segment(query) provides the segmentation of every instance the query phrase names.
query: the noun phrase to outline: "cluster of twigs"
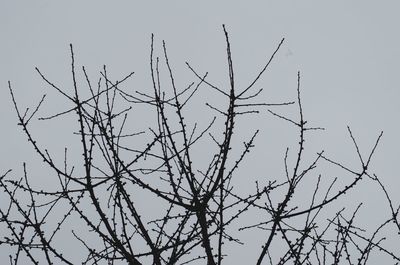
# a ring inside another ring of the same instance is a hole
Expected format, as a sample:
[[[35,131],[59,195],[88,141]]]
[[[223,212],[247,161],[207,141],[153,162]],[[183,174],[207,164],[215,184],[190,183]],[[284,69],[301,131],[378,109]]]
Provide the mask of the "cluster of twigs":
[[[10,256],[9,264],[20,264],[27,260],[35,264],[76,264],[75,257],[65,256],[59,242],[63,240],[61,233],[71,233],[87,254],[81,264],[179,264],[194,263],[214,265],[224,263],[224,257],[229,253],[228,242],[243,244],[240,239],[231,233],[230,226],[251,210],[256,211],[259,220],[241,227],[240,230],[259,229],[265,234],[259,255],[249,260],[249,264],[365,264],[373,251],[378,250],[400,262],[400,256],[381,245],[380,230],[394,222],[399,232],[398,209],[377,176],[369,174],[368,167],[383,133],[379,135],[367,159],[363,159],[351,130],[348,130],[360,160],[361,170],[353,170],[319,152],[310,164],[304,164],[304,142],[309,131],[323,129],[308,126],[303,114],[300,91],[300,74],[298,74],[297,98],[294,102],[272,103],[254,103],[262,91],[254,88],[282,45],[283,39],[265,65],[248,87],[237,89],[228,34],[224,27],[229,75],[229,89],[218,87],[207,80],[208,73],[200,73],[187,63],[196,80],[183,90],[177,86],[164,42],[162,58],[155,57],[153,36],[151,43],[150,65],[153,93],[138,92],[131,94],[121,89],[121,85],[134,74],[131,73],[117,82],[110,80],[105,67],[95,88],[84,67],[82,71],[90,95],[84,98],[78,86],[74,52],[71,46],[73,93],[69,94],[49,80],[36,68],[43,80],[74,106],[69,109],[40,120],[51,120],[74,114],[78,119],[78,131],[74,133],[80,138],[83,166],[68,164],[66,148],[64,162],[61,166],[47,150],[40,147],[31,132],[30,124],[44,102],[44,96],[33,112],[23,111],[18,107],[10,82],[9,88],[20,125],[33,148],[58,179],[60,188],[52,190],[44,186],[37,190],[30,183],[25,164],[23,177],[13,181],[8,170],[0,179],[0,187],[9,200],[0,202],[0,222],[9,231],[0,240],[0,247],[15,250]],[[239,149],[232,144],[238,116],[258,113],[258,107],[297,105],[299,118],[293,119],[269,109],[272,115],[290,123],[298,129],[299,137],[297,154],[292,166],[288,159],[289,148],[285,156],[285,177],[268,181],[266,185],[256,184],[253,194],[244,196],[234,189],[234,175],[255,144],[258,130]],[[388,200],[391,211],[390,218],[368,236],[354,223],[359,207],[348,218],[343,210],[332,212],[324,225],[319,218],[324,209],[353,189],[364,178],[370,178],[376,181]],[[311,193],[311,203],[307,206],[293,199],[304,179],[313,173],[322,160],[353,176],[351,182],[340,189],[334,179],[324,191],[320,174]],[[206,105],[217,114],[205,128],[198,129],[196,124],[192,129],[185,118],[192,100],[201,86],[206,86],[226,100],[221,106]],[[134,107],[141,104],[153,108],[156,113],[155,125],[144,132],[126,133],[126,128],[130,126],[128,116]],[[209,139],[210,152],[203,155],[210,161],[205,168],[199,168],[193,158],[196,146],[202,139]],[[88,233],[96,235],[89,240],[87,236],[70,229],[67,222],[77,216]],[[145,207],[162,206],[154,218],[148,216]],[[165,66],[170,85],[162,84],[161,64]],[[283,246],[283,253],[275,254],[272,250],[274,243]],[[120,110],[117,100],[124,100],[129,107]],[[220,131],[216,134],[211,131],[221,119]],[[152,198],[151,204],[141,198],[142,193]],[[63,213],[54,217],[53,212],[61,208]],[[143,135],[148,137],[143,145]],[[48,229],[49,222],[55,225]]]

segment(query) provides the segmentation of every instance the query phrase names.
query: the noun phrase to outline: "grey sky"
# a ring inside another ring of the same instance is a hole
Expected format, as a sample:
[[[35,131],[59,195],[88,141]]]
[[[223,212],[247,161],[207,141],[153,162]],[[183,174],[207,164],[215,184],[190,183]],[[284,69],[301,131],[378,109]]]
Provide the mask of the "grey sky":
[[[56,107],[64,102],[41,81],[34,69],[36,65],[53,81],[69,89],[71,85],[68,43],[73,43],[78,64],[88,67],[95,77],[102,65],[106,64],[115,77],[119,78],[130,71],[136,71],[135,84],[149,86],[149,53],[150,37],[153,32],[157,41],[165,40],[178,75],[185,75],[185,81],[193,78],[183,65],[187,60],[202,71],[210,71],[210,79],[220,84],[226,83],[226,70],[225,47],[222,24],[226,24],[230,35],[234,62],[238,85],[247,85],[284,36],[285,42],[273,64],[260,83],[260,87],[265,87],[265,93],[273,102],[295,98],[296,72],[301,72],[303,102],[307,119],[315,125],[325,127],[326,131],[319,133],[311,143],[312,148],[325,150],[333,157],[354,166],[357,160],[345,126],[350,125],[358,140],[364,155],[368,153],[380,131],[384,130],[384,137],[374,159],[373,169],[387,185],[388,190],[394,197],[400,184],[397,167],[400,162],[400,119],[400,84],[399,73],[400,51],[400,5],[398,1],[347,0],[329,1],[306,0],[302,1],[218,1],[147,1],[143,3],[139,1],[4,1],[0,2],[0,108],[1,130],[0,168],[2,172],[9,168],[19,169],[22,161],[32,161],[33,152],[18,127],[7,87],[7,81],[11,80],[20,105],[33,107],[44,93],[48,93],[54,99],[49,108]],[[49,146],[53,143],[61,148],[65,144],[53,138],[51,128],[38,127],[36,132]],[[283,137],[273,147],[278,153],[271,153],[266,156],[278,163],[282,158],[285,142]],[[379,207],[381,202],[372,200],[364,218],[370,218],[369,213]],[[360,199],[371,196],[371,190],[357,190]],[[282,134],[272,128],[271,135],[277,137]],[[297,137],[295,133],[282,133],[286,137]],[[396,203],[400,202],[400,196],[396,196]],[[32,172],[36,164],[31,164]]]

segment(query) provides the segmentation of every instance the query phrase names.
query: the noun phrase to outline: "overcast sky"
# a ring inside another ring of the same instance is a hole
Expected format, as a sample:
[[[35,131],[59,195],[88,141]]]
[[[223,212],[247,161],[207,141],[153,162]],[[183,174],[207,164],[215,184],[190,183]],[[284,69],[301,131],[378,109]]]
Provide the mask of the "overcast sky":
[[[400,1],[347,0],[327,1],[311,0],[271,1],[145,1],[69,1],[11,1],[1,0],[0,5],[0,113],[1,129],[0,170],[19,167],[23,161],[29,162],[33,154],[17,124],[7,87],[7,80],[11,81],[21,106],[34,106],[44,93],[52,93],[41,81],[33,68],[37,66],[53,81],[71,89],[69,43],[73,43],[78,64],[87,66],[95,75],[105,63],[116,79],[131,71],[136,71],[136,84],[149,86],[149,53],[150,37],[153,32],[157,41],[165,40],[177,71],[185,76],[185,80],[192,78],[184,63],[188,61],[203,71],[210,71],[209,78],[217,83],[224,84],[226,77],[225,45],[222,24],[226,25],[230,35],[237,81],[239,86],[248,84],[283,37],[285,42],[271,67],[259,85],[265,87],[267,96],[271,101],[293,99],[295,94],[297,71],[301,72],[303,101],[307,119],[313,124],[328,129],[319,134],[314,143],[336,158],[341,159],[350,164],[357,160],[345,126],[350,125],[360,143],[362,154],[367,155],[380,131],[384,130],[384,137],[373,161],[373,171],[387,184],[389,192],[394,196],[400,184],[398,173],[400,142],[400,80],[399,76],[400,48]],[[53,137],[50,128],[38,128],[37,133],[48,140],[48,144],[59,141]],[[60,97],[53,96],[53,104],[58,105],[64,102]],[[358,191],[363,196],[368,196],[374,190]],[[285,149],[285,139],[281,139],[278,145]],[[380,206],[372,203],[371,210]],[[395,203],[400,202],[398,195]]]

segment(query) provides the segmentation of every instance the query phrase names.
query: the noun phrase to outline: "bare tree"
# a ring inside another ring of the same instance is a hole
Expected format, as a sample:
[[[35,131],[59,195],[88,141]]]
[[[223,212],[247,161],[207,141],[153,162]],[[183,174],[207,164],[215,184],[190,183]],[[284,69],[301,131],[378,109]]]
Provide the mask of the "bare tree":
[[[256,85],[283,44],[283,39],[251,83],[247,87],[237,88],[229,38],[224,26],[228,71],[228,87],[218,87],[208,79],[208,73],[200,73],[190,63],[185,64],[195,80],[183,89],[177,82],[167,51],[166,44],[162,43],[162,56],[157,58],[153,35],[150,50],[151,91],[129,93],[121,87],[135,74],[130,73],[116,82],[111,79],[105,66],[97,83],[93,83],[84,67],[78,72],[72,44],[70,48],[73,92],[70,93],[53,83],[36,67],[37,72],[47,84],[65,98],[72,107],[60,112],[39,118],[43,123],[71,116],[77,117],[77,130],[72,132],[79,138],[81,155],[79,164],[71,164],[67,147],[61,160],[36,141],[30,126],[45,101],[45,95],[33,111],[21,110],[10,82],[8,86],[20,125],[34,150],[52,172],[50,177],[58,179],[58,188],[42,186],[38,188],[31,184],[26,164],[21,178],[13,179],[9,170],[0,177],[0,185],[8,201],[1,201],[0,222],[8,232],[0,239],[1,248],[11,251],[9,264],[26,264],[27,260],[34,264],[76,264],[76,257],[64,255],[62,242],[67,234],[72,234],[76,244],[80,244],[86,254],[82,264],[217,264],[223,264],[231,244],[240,244],[245,252],[248,245],[243,243],[235,228],[239,225],[239,231],[260,229],[263,239],[258,256],[250,258],[247,264],[366,264],[371,254],[377,251],[400,262],[400,254],[381,245],[384,239],[380,232],[384,227],[395,224],[395,228],[400,232],[398,217],[399,207],[395,206],[383,184],[370,170],[369,166],[382,135],[378,136],[372,149],[364,159],[350,128],[348,132],[359,160],[358,170],[330,158],[321,150],[308,164],[305,159],[305,141],[309,133],[323,128],[310,126],[304,117],[300,86],[301,76],[297,76],[297,94],[294,101],[269,103],[258,101],[262,92]],[[294,153],[288,148],[284,157],[284,176],[273,179],[266,177],[256,182],[252,194],[246,196],[234,187],[235,177],[254,146],[259,132],[256,127],[248,139],[234,139],[235,132],[242,130],[238,117],[250,118],[266,107],[271,115],[298,128],[298,144]],[[353,190],[365,177],[374,180],[387,199],[390,211],[387,221],[372,231],[363,231],[355,222],[359,207],[349,214],[345,209],[332,211],[335,201]],[[224,100],[218,106],[207,101],[206,106],[215,113],[204,127],[186,119],[193,101],[202,87]],[[352,176],[342,181],[326,179],[315,170],[322,163],[341,169],[343,175]],[[142,129],[139,125],[143,120],[131,120],[131,114],[143,117],[143,109],[155,114],[149,119],[151,127]],[[307,178],[315,183],[307,186],[310,202],[306,203],[295,198],[304,189],[303,184]],[[203,161],[208,161],[204,168],[197,161],[199,145],[208,145],[207,153],[202,153]],[[290,105],[297,107],[297,118],[279,113]],[[253,223],[242,223],[245,217],[254,214]],[[76,232],[70,223],[81,226],[83,232]],[[238,140],[243,142],[242,146],[234,145]],[[279,251],[274,252],[273,245],[279,246]],[[79,81],[80,73],[84,82]]]

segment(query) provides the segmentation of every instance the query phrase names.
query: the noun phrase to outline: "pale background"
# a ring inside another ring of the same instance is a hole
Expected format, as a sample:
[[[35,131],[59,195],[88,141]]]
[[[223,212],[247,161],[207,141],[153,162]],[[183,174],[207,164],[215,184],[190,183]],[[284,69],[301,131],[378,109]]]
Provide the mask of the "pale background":
[[[40,170],[40,161],[34,158],[34,154],[17,124],[6,82],[11,80],[20,105],[33,107],[45,92],[52,100],[44,110],[57,109],[66,102],[42,82],[34,70],[36,65],[53,81],[66,89],[71,89],[69,42],[74,45],[78,65],[85,65],[95,78],[104,63],[117,80],[130,71],[136,71],[134,86],[149,87],[149,53],[150,37],[153,32],[159,45],[163,39],[167,42],[177,75],[187,80],[195,79],[183,64],[188,61],[202,71],[209,71],[211,80],[218,84],[228,84],[222,23],[226,25],[230,35],[238,87],[249,83],[282,38],[286,38],[285,43],[259,85],[264,88],[267,101],[289,100],[295,97],[297,70],[301,71],[303,103],[306,117],[313,125],[325,127],[326,131],[310,135],[310,153],[323,149],[332,157],[357,169],[357,158],[345,127],[350,125],[359,142],[363,155],[367,155],[380,131],[384,130],[384,136],[371,165],[373,172],[380,176],[397,206],[400,201],[398,190],[400,183],[398,173],[400,142],[399,66],[400,58],[400,3],[396,1],[344,1],[242,1],[149,1],[145,2],[135,1],[11,1],[1,0],[0,5],[0,112],[1,129],[0,172],[13,168],[15,175],[21,174],[21,162],[26,161],[34,177]],[[283,122],[275,120],[265,112],[265,124],[255,123],[249,125],[269,131],[262,138],[269,148],[257,150],[250,168],[280,172],[285,148],[298,138],[296,132],[280,128]],[[367,204],[360,216],[362,224],[378,223],[389,217],[388,208],[376,186],[368,181],[353,191],[357,202],[365,200]],[[53,127],[44,127],[39,124],[35,129],[35,133],[49,149],[62,154],[63,146],[69,145],[54,135]],[[255,257],[252,253],[259,253],[260,245],[250,242],[235,260],[239,265],[246,260],[252,263]],[[0,261],[6,257],[0,247]],[[269,160],[271,167],[261,168],[260,164],[267,165]],[[257,156],[266,160],[257,162]],[[396,250],[398,246],[392,244],[391,249]]]

